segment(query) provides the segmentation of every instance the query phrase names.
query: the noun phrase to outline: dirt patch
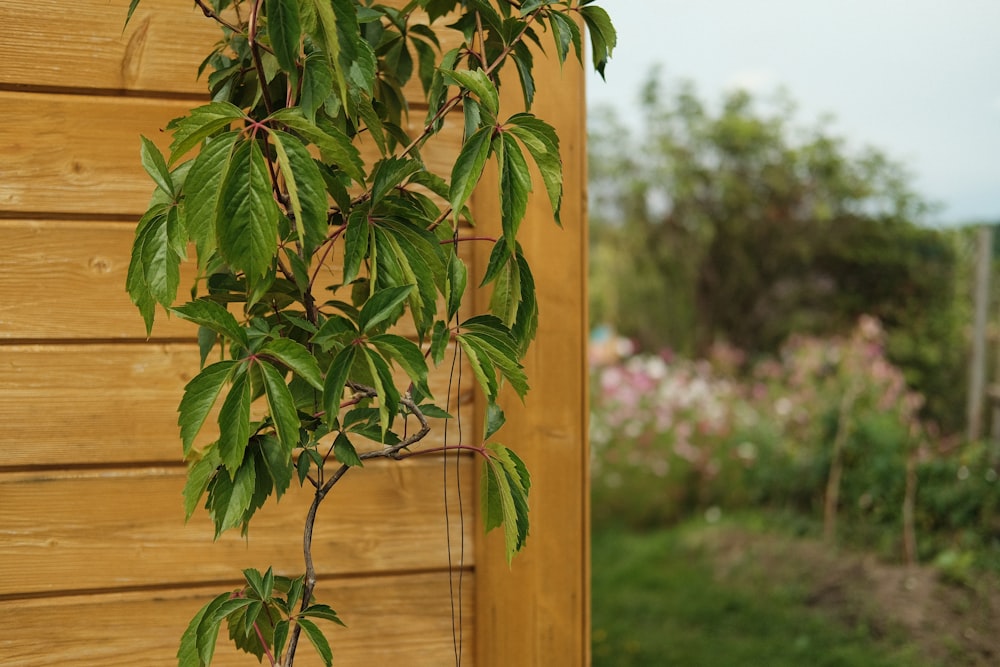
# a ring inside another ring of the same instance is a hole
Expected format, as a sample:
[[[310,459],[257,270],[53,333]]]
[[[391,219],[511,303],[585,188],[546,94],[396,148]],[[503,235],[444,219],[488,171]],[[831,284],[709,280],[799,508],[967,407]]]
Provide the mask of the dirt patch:
[[[925,566],[908,567],[881,562],[874,556],[832,548],[819,541],[749,531],[731,527],[716,527],[691,534],[690,544],[708,555],[719,580],[737,586],[749,580],[770,582],[787,590],[790,595],[847,627],[864,631],[876,638],[918,647],[919,654],[936,663],[949,666],[987,667],[1000,664],[1000,583],[993,577],[983,576],[971,586],[957,585],[943,580],[936,569]]]

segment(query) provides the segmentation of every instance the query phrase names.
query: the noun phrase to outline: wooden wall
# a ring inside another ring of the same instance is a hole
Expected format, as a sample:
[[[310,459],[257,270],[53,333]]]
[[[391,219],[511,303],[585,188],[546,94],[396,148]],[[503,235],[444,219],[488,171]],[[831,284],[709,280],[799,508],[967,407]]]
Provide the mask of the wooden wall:
[[[293,493],[255,518],[247,542],[229,534],[213,544],[211,523],[201,511],[185,527],[180,494],[184,478],[175,412],[183,386],[198,370],[192,327],[160,316],[151,341],[123,289],[132,235],[152,189],[138,162],[140,133],[166,148],[163,126],[203,98],[204,83],[194,80],[200,56],[217,37],[217,29],[187,2],[143,0],[127,32],[121,30],[128,0],[80,0],[70,9],[60,0],[0,5],[0,151],[0,423],[5,424],[0,456],[0,663],[23,665],[171,665],[180,635],[193,613],[214,594],[238,585],[241,568],[273,566],[284,575],[302,573],[300,522],[309,500],[307,492]],[[533,471],[532,530],[527,551],[508,569],[494,535],[485,540],[476,522],[475,461],[461,462],[461,495],[453,473],[447,482],[449,513],[445,515],[441,460],[374,462],[362,473],[349,475],[320,510],[315,543],[320,598],[337,609],[350,627],[330,632],[337,665],[454,665],[452,590],[461,574],[462,665],[582,665],[589,661],[584,338],[585,204],[582,79],[579,68],[540,62],[538,113],[555,121],[563,140],[567,191],[563,231],[552,225],[544,195],[532,202],[523,242],[540,286],[541,324],[538,341],[527,363],[533,388],[526,410],[513,410],[502,440],[522,453]],[[474,203],[481,224],[498,227],[494,183],[485,183]],[[248,664],[220,643],[217,664]],[[453,395],[471,415],[478,408],[470,391]],[[439,160],[447,160],[458,139],[445,137]],[[480,272],[486,259],[473,250]]]

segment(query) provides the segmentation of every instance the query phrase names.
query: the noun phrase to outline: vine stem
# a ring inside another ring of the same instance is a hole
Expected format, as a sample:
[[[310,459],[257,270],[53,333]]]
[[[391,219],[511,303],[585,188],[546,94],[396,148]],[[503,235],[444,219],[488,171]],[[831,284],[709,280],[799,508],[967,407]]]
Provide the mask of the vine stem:
[[[235,33],[242,34],[243,31],[237,26],[225,20],[213,9],[206,4],[204,0],[195,0],[195,4],[200,8],[205,17],[212,19]]]
[[[258,25],[260,4],[261,0],[254,0],[248,21],[249,25],[247,37],[248,41],[254,60],[256,72],[260,83],[262,96],[266,109],[269,115],[273,112],[273,104],[267,86],[266,76],[260,54],[260,49],[257,40],[257,29]]]
[[[419,455],[467,450],[488,458],[485,446],[456,445],[412,452],[401,452],[424,438],[431,431],[426,418],[408,395],[398,401],[416,417],[421,426],[418,431],[395,445],[359,455],[360,460],[383,458],[401,460]],[[315,523],[319,507],[332,489],[351,467],[342,464],[323,484],[317,487],[306,518],[303,534],[303,552],[306,569],[303,596],[300,607],[303,611],[309,606],[317,581],[316,572],[311,550]],[[449,99],[425,125],[421,133],[404,148],[401,155],[407,155],[418,147],[433,133],[434,127],[441,119],[457,107],[470,92],[465,90]],[[266,108],[271,114],[271,105],[256,40],[256,27],[260,0],[254,0],[251,12],[248,39],[253,54]],[[524,36],[542,8],[540,7],[527,16],[521,31],[483,71],[488,76],[498,69]],[[292,630],[283,667],[292,667],[302,627],[296,622]],[[354,391],[364,393],[373,398],[379,395],[374,389],[353,383],[348,383]],[[480,62],[485,64],[485,41],[480,22],[478,27],[484,53],[479,55]],[[340,233],[335,233],[329,243],[330,247]],[[318,268],[310,282],[310,289],[318,274]],[[452,239],[451,243],[457,243],[459,239]]]
[[[304,611],[310,604],[317,581],[316,571],[311,549],[315,523],[319,507],[331,490],[350,469],[349,465],[343,464],[320,486],[316,490],[306,518],[303,534],[303,552],[306,570],[303,595],[299,611]],[[401,396],[399,402],[419,421],[420,429],[397,444],[375,451],[365,452],[359,455],[360,460],[370,460],[378,458],[389,458],[399,460],[406,457],[399,452],[412,446],[427,436],[431,430],[426,418],[413,400],[408,396]],[[296,623],[293,628],[283,666],[292,667],[302,627]],[[375,398],[379,395],[374,388],[352,382],[348,384],[353,391]]]

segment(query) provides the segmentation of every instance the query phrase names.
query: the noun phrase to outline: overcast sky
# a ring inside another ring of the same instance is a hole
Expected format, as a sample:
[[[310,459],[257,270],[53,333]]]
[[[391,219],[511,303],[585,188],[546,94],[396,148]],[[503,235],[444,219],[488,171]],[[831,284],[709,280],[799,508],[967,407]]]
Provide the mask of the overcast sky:
[[[618,28],[618,46],[606,70],[607,84],[594,74],[588,81],[589,104],[610,104],[627,110],[654,63],[661,64],[666,85],[683,78],[694,81],[702,98],[716,103],[727,89],[737,85],[765,95],[783,86],[798,105],[797,125],[814,125],[825,113],[833,116],[832,132],[846,138],[849,147],[875,146],[913,172],[915,187],[924,197],[943,205],[934,222],[948,224],[987,220],[1000,222],[1000,0],[622,0],[599,0]]]

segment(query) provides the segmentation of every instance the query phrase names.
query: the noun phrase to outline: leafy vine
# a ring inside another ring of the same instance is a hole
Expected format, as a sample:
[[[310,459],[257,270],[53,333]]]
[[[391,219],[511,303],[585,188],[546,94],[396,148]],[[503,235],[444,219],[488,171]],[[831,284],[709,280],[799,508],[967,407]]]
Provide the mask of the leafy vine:
[[[392,7],[353,0],[195,0],[202,13],[220,26],[223,35],[198,72],[206,72],[211,100],[168,124],[173,139],[166,156],[143,136],[140,160],[156,187],[148,210],[137,225],[126,288],[151,333],[158,306],[197,326],[202,369],[185,387],[178,418],[188,477],[183,496],[188,519],[203,499],[217,536],[236,526],[245,534],[252,518],[272,495],[279,499],[295,481],[314,489],[303,531],[305,574],[295,579],[244,569],[245,587],[221,593],[198,611],[181,640],[178,656],[181,667],[210,665],[223,620],[236,647],[274,665],[292,666],[303,633],[328,666],[333,652],[317,621],[342,622],[332,607],[316,601],[312,538],[318,507],[346,473],[374,458],[398,460],[430,453],[472,451],[482,458],[481,504],[486,530],[503,527],[508,562],[528,537],[529,472],[515,452],[492,439],[505,421],[497,398],[506,384],[523,400],[529,386],[521,361],[536,333],[538,313],[532,272],[516,240],[532,186],[528,157],[536,166],[557,223],[563,191],[559,139],[552,126],[529,112],[535,93],[532,44],[541,47],[540,30],[551,34],[559,63],[582,52],[582,23],[589,31],[593,65],[602,73],[617,39],[607,13],[587,0],[415,0]],[[428,382],[429,366],[443,363],[449,352],[463,355],[488,402],[481,443],[417,448],[436,423],[453,418],[435,403]],[[468,201],[491,158],[499,164],[502,237],[470,236]],[[458,251],[465,240],[494,244],[481,286],[493,286],[488,312],[461,318],[470,273]],[[435,172],[420,153],[459,113],[463,140],[448,175]],[[501,70],[510,62],[516,70],[527,110],[502,117],[498,90]],[[414,114],[403,88],[415,76],[423,93],[427,118],[412,135],[406,128]],[[181,265],[193,245],[197,270],[190,300],[177,304]],[[205,444],[198,435],[215,412],[219,437]],[[393,333],[408,314],[414,328],[411,338]],[[443,51],[440,34],[455,33],[460,45]],[[364,440],[378,443],[374,450],[357,447]],[[407,377],[397,384],[393,366]],[[334,256],[343,268],[334,275]]]

